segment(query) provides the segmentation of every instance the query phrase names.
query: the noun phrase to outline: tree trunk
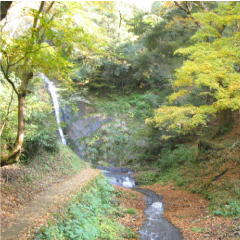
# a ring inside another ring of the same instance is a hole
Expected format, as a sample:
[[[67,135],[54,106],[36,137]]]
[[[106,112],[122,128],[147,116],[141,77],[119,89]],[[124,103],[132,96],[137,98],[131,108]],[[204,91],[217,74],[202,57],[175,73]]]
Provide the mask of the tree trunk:
[[[232,128],[234,123],[232,111],[229,107],[228,109],[223,110],[219,113],[220,115],[220,126],[217,132],[214,136],[213,138],[215,138],[223,135],[229,132]]]
[[[26,109],[25,104],[26,94],[28,91],[26,88],[30,79],[32,78],[33,74],[32,72],[24,72],[23,75],[22,83],[18,93],[18,130],[16,142],[14,147],[10,153],[8,154],[2,154],[1,159],[1,164],[2,166],[11,164],[16,163],[18,162],[21,154],[24,137],[25,125],[25,119]]]
[[[53,6],[54,0],[46,6],[45,1],[41,1],[38,11],[36,11],[33,22],[33,26],[31,32],[32,37],[27,46],[26,54],[23,60],[22,69],[22,80],[20,88],[18,90],[9,77],[9,68],[13,67],[17,68],[15,64],[19,64],[19,60],[15,63],[11,63],[8,58],[7,66],[4,71],[4,67],[1,64],[1,69],[3,73],[5,78],[10,84],[18,97],[18,129],[17,138],[14,147],[9,154],[1,153],[1,166],[6,165],[18,162],[21,154],[24,137],[25,125],[25,111],[26,113],[25,102],[26,94],[30,92],[27,89],[29,81],[32,78],[33,74],[31,71],[27,71],[29,65],[30,59],[29,54],[32,54],[33,47],[36,42],[39,44],[41,43],[42,39],[39,35],[39,33],[43,27],[40,23],[38,27],[38,24],[41,13],[47,14]],[[49,20],[52,21],[55,15]]]
[[[13,1],[1,1],[0,4],[0,12],[1,10],[0,16],[0,20],[4,19],[6,16],[9,9],[10,8]]]
[[[23,92],[19,94],[18,99],[18,133],[16,142],[16,146],[18,149],[19,150],[16,156],[16,157],[15,161],[18,162],[21,153],[21,149],[23,144],[24,137],[25,125],[25,121],[26,109],[25,104],[26,92]]]

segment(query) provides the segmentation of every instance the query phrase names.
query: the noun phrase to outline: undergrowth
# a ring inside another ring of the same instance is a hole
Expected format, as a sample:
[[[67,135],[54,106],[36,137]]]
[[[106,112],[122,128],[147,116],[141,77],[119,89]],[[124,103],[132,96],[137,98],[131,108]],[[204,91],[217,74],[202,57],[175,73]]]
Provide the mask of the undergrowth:
[[[54,239],[65,240],[71,239],[86,240],[102,239],[111,240],[123,239],[125,237],[133,237],[133,232],[127,228],[118,224],[115,220],[117,216],[111,203],[111,199],[114,193],[114,188],[108,183],[106,179],[101,176],[94,179],[91,185],[86,187],[78,194],[60,211],[56,213],[54,221],[48,223],[48,225],[41,228],[38,235],[36,238],[37,240],[46,239],[50,240]]]

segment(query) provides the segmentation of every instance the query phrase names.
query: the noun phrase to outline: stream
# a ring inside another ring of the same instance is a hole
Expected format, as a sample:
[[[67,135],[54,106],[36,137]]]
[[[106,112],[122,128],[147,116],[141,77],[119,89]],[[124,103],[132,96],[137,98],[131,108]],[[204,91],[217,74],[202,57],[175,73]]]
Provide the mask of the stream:
[[[182,240],[183,238],[180,230],[171,223],[171,222],[164,218],[164,211],[163,196],[155,193],[154,191],[137,187],[136,188],[134,180],[131,175],[135,172],[131,169],[127,168],[107,167],[99,166],[97,168],[101,170],[106,177],[109,178],[109,183],[114,185],[126,187],[144,194],[146,197],[146,201],[145,203],[146,207],[144,211],[146,218],[141,228],[138,232],[140,236],[139,240]]]

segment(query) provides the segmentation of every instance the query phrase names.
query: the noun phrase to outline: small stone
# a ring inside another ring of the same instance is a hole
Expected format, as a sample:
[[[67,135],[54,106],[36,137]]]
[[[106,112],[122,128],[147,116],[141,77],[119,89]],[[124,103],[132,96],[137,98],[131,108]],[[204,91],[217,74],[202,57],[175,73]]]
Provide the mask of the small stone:
[[[211,237],[211,235],[204,235],[205,238]]]

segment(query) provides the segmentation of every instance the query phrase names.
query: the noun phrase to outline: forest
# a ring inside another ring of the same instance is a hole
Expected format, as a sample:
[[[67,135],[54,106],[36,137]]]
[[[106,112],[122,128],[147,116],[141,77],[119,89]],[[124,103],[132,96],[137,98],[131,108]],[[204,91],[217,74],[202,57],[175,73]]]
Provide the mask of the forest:
[[[25,2],[1,2],[0,88],[1,98],[0,106],[1,112],[0,132],[1,140],[1,179],[3,183],[3,197],[9,193],[10,188],[4,185],[11,178],[20,185],[21,181],[30,184],[34,182],[34,168],[42,167],[51,174],[58,164],[63,168],[56,173],[56,179],[67,172],[68,165],[73,169],[72,163],[65,161],[48,165],[51,158],[62,155],[63,144],[60,139],[58,129],[62,127],[67,146],[71,149],[83,160],[91,164],[94,169],[98,164],[131,167],[136,171],[134,178],[141,185],[149,185],[160,182],[164,184],[174,183],[177,188],[194,194],[198,194],[208,200],[211,214],[239,221],[240,211],[240,114],[240,1],[153,1],[143,6],[134,2],[106,1],[47,1]],[[57,122],[54,113],[54,107],[43,76],[52,81],[56,86],[59,98],[61,123]],[[100,125],[93,131],[77,137],[71,130],[72,124],[80,119],[86,121],[85,132],[89,124]],[[17,173],[14,166],[28,169],[20,178]],[[239,230],[240,223],[235,223],[232,229]],[[66,118],[70,114],[71,121]]]

